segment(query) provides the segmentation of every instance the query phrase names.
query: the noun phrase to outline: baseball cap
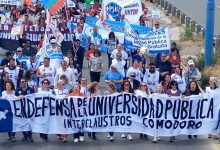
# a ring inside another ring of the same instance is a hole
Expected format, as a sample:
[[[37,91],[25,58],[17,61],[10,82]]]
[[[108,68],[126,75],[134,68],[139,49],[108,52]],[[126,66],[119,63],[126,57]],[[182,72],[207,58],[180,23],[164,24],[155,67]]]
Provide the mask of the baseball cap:
[[[189,60],[188,63],[188,65],[194,65],[195,64],[193,60]]]

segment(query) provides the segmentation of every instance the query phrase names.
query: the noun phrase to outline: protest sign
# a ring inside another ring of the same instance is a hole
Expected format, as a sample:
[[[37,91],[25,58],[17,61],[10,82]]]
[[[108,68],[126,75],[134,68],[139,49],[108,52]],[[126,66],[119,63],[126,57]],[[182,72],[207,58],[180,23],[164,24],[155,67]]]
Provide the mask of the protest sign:
[[[21,25],[19,26],[13,27],[11,30],[11,35],[22,35],[23,33],[23,26]]]
[[[11,5],[21,5],[22,4],[22,0],[0,0],[0,4]]]
[[[170,47],[169,32],[169,28],[167,27],[162,28],[156,31],[151,31],[147,34],[142,34],[132,29],[132,28],[128,21],[125,21],[125,36],[124,34],[125,40],[125,47],[129,49],[135,49],[138,47],[147,47],[149,53],[166,53],[170,52]]]
[[[105,96],[89,97],[57,97],[48,93],[43,93],[28,95],[22,99],[16,99],[12,97],[10,100],[0,100],[0,131],[5,132],[14,131],[12,132],[27,131],[31,130],[34,132],[52,134],[68,134],[80,131],[99,132],[119,132],[142,133],[154,136],[174,136],[182,134],[192,135],[209,134],[214,134],[219,132],[219,117],[220,102],[218,98],[220,95],[219,91],[196,96],[184,97],[170,97],[164,94],[159,94],[155,93],[148,97],[141,97],[126,93],[122,94],[117,94]]]
[[[91,36],[92,32],[93,32],[92,28],[95,26],[97,26],[99,28],[99,32],[102,36],[103,39],[107,39],[110,32],[114,32],[115,33],[117,38],[118,38],[120,43],[123,43],[124,41],[124,22],[120,22],[114,21],[106,20],[105,19],[103,23],[98,21],[98,19],[94,17],[87,16],[85,22],[83,32],[83,34],[87,36]],[[131,24],[132,29],[141,34],[146,34],[152,29],[147,27]]]
[[[151,18],[156,18],[154,19],[158,18],[156,19],[160,18],[160,11],[158,10],[151,10]]]
[[[104,19],[115,21],[118,21],[122,19],[124,19],[123,17],[124,15],[126,20],[127,19],[130,20],[128,21],[134,24],[139,24],[139,18],[142,14],[143,10],[142,9],[141,1],[139,0],[103,0],[102,11],[103,9]]]
[[[19,40],[18,42],[19,36],[13,35],[11,35],[11,29],[14,27],[11,25],[2,24],[4,25],[0,25],[0,44],[2,48],[13,51],[17,49],[18,46],[19,48]],[[41,38],[41,35],[46,32],[45,31],[46,27],[30,26],[24,26],[23,31],[27,36],[28,39],[31,40],[31,45],[33,46],[37,46]],[[72,45],[71,40],[73,35],[70,33],[69,29],[59,29],[60,31],[63,35],[63,41],[61,44],[61,49],[66,50],[70,48],[72,48],[68,46]],[[52,32],[53,31],[50,31],[48,37],[54,36]]]

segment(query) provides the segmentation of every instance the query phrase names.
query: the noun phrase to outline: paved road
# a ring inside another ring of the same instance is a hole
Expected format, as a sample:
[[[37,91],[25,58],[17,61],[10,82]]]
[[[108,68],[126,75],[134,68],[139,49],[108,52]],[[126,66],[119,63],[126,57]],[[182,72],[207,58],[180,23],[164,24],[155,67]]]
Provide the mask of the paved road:
[[[12,143],[7,140],[7,134],[5,133],[0,135],[0,150],[62,150],[76,150],[74,149],[83,150],[118,150],[116,149],[125,150],[137,150],[135,149],[142,150],[220,150],[220,145],[217,140],[207,139],[207,136],[199,136],[198,139],[188,140],[186,136],[178,136],[176,142],[172,143],[168,142],[168,138],[163,137],[161,141],[156,144],[152,143],[152,137],[149,137],[149,141],[139,139],[139,134],[133,134],[134,141],[129,141],[126,139],[121,139],[120,136],[121,134],[117,133],[114,137],[115,137],[115,141],[113,143],[109,142],[106,136],[106,133],[97,133],[98,140],[94,141],[85,136],[85,143],[74,143],[72,135],[68,137],[68,143],[63,143],[57,140],[55,135],[49,135],[49,143],[43,143],[38,134],[35,133],[33,137],[35,141],[34,143],[25,143],[21,141],[22,137],[21,132],[16,135],[17,143]],[[88,70],[86,67],[88,62],[85,62],[84,65],[83,75],[88,78]],[[102,91],[106,88],[102,79],[101,82],[101,89]],[[105,72],[107,69],[107,61],[104,62]],[[104,60],[108,60],[106,54],[103,54]]]
[[[206,0],[184,0],[184,2],[181,0],[166,0],[175,6],[183,12],[188,16],[192,18],[197,22],[203,26],[204,27],[205,27],[206,15]],[[220,2],[219,0],[215,0],[215,34],[218,35],[216,34],[220,35]]]

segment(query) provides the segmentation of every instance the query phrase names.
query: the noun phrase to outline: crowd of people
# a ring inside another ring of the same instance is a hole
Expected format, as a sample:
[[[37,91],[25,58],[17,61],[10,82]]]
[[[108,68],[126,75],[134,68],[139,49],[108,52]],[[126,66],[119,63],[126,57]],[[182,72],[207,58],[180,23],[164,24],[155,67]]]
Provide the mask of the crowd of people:
[[[16,50],[15,54],[10,51],[6,52],[6,56],[2,61],[0,66],[2,70],[1,74],[0,93],[3,99],[12,96],[22,97],[29,94],[34,93],[48,92],[55,95],[74,96],[86,96],[90,97],[102,95],[108,95],[118,93],[131,93],[140,96],[146,97],[154,93],[166,94],[170,96],[184,96],[197,95],[218,88],[217,80],[215,77],[211,77],[206,89],[202,89],[200,86],[201,72],[196,68],[194,60],[190,59],[186,61],[182,59],[176,43],[172,43],[170,53],[164,53],[155,55],[154,60],[149,60],[141,53],[139,49],[132,51],[127,51],[124,47],[123,43],[120,43],[113,31],[109,33],[108,39],[103,40],[96,26],[93,29],[93,33],[90,39],[84,39],[82,32],[86,14],[94,17],[98,17],[101,9],[101,5],[99,1],[95,0],[85,12],[77,6],[72,8],[63,8],[54,18],[59,29],[63,28],[67,28],[67,23],[75,16],[81,16],[73,33],[74,37],[72,43],[72,49],[65,50],[61,50],[57,43],[56,38],[51,37],[50,42],[53,52],[62,52],[64,57],[60,63],[60,67],[54,67],[49,57],[43,58],[43,63],[39,62],[36,56],[37,53],[42,46],[43,36],[37,48],[33,47],[24,33],[19,40],[19,46]],[[46,19],[45,10],[42,4],[38,0],[36,6],[37,9],[33,12],[26,4],[21,7],[2,5],[5,12],[10,12],[10,19],[6,20],[5,24],[28,25],[46,26]],[[150,23],[151,19],[147,7],[144,7],[144,11],[139,20],[140,25],[151,27]],[[33,142],[32,131],[25,131],[23,134],[23,141]],[[74,134],[74,142],[84,141],[84,133],[80,132]],[[88,62],[86,69],[89,69],[90,77],[88,80],[82,72],[84,61]],[[101,73],[104,74],[103,78],[106,84],[106,89],[103,91],[99,89],[99,85],[101,78]],[[107,52],[108,60],[102,58],[103,53],[101,47],[103,43],[107,48]],[[57,134],[58,140],[67,142],[68,134]],[[7,134],[11,142],[16,142],[14,131]],[[132,140],[132,135],[129,133],[123,133],[120,137]],[[155,31],[160,28],[160,23],[157,21],[152,29]],[[40,133],[40,137],[45,141],[48,141],[48,135]],[[87,133],[92,139],[96,139],[96,132]],[[108,134],[109,141],[113,141],[114,132]],[[148,139],[147,135],[141,134],[140,137]],[[153,141],[157,142],[159,138],[154,136]],[[175,141],[175,137],[170,137],[171,142]],[[108,62],[108,66],[104,66],[104,60]],[[103,72],[106,67],[110,68],[107,72]],[[192,139],[191,134],[187,138]],[[209,137],[213,137],[211,134]]]

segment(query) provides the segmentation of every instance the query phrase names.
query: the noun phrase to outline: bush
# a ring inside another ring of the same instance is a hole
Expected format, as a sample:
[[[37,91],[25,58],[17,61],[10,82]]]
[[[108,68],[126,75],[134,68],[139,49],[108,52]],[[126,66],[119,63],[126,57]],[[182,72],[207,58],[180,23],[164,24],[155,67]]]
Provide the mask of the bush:
[[[188,25],[184,27],[183,31],[180,35],[180,39],[184,41],[187,40],[193,40],[193,33],[192,28]]]

